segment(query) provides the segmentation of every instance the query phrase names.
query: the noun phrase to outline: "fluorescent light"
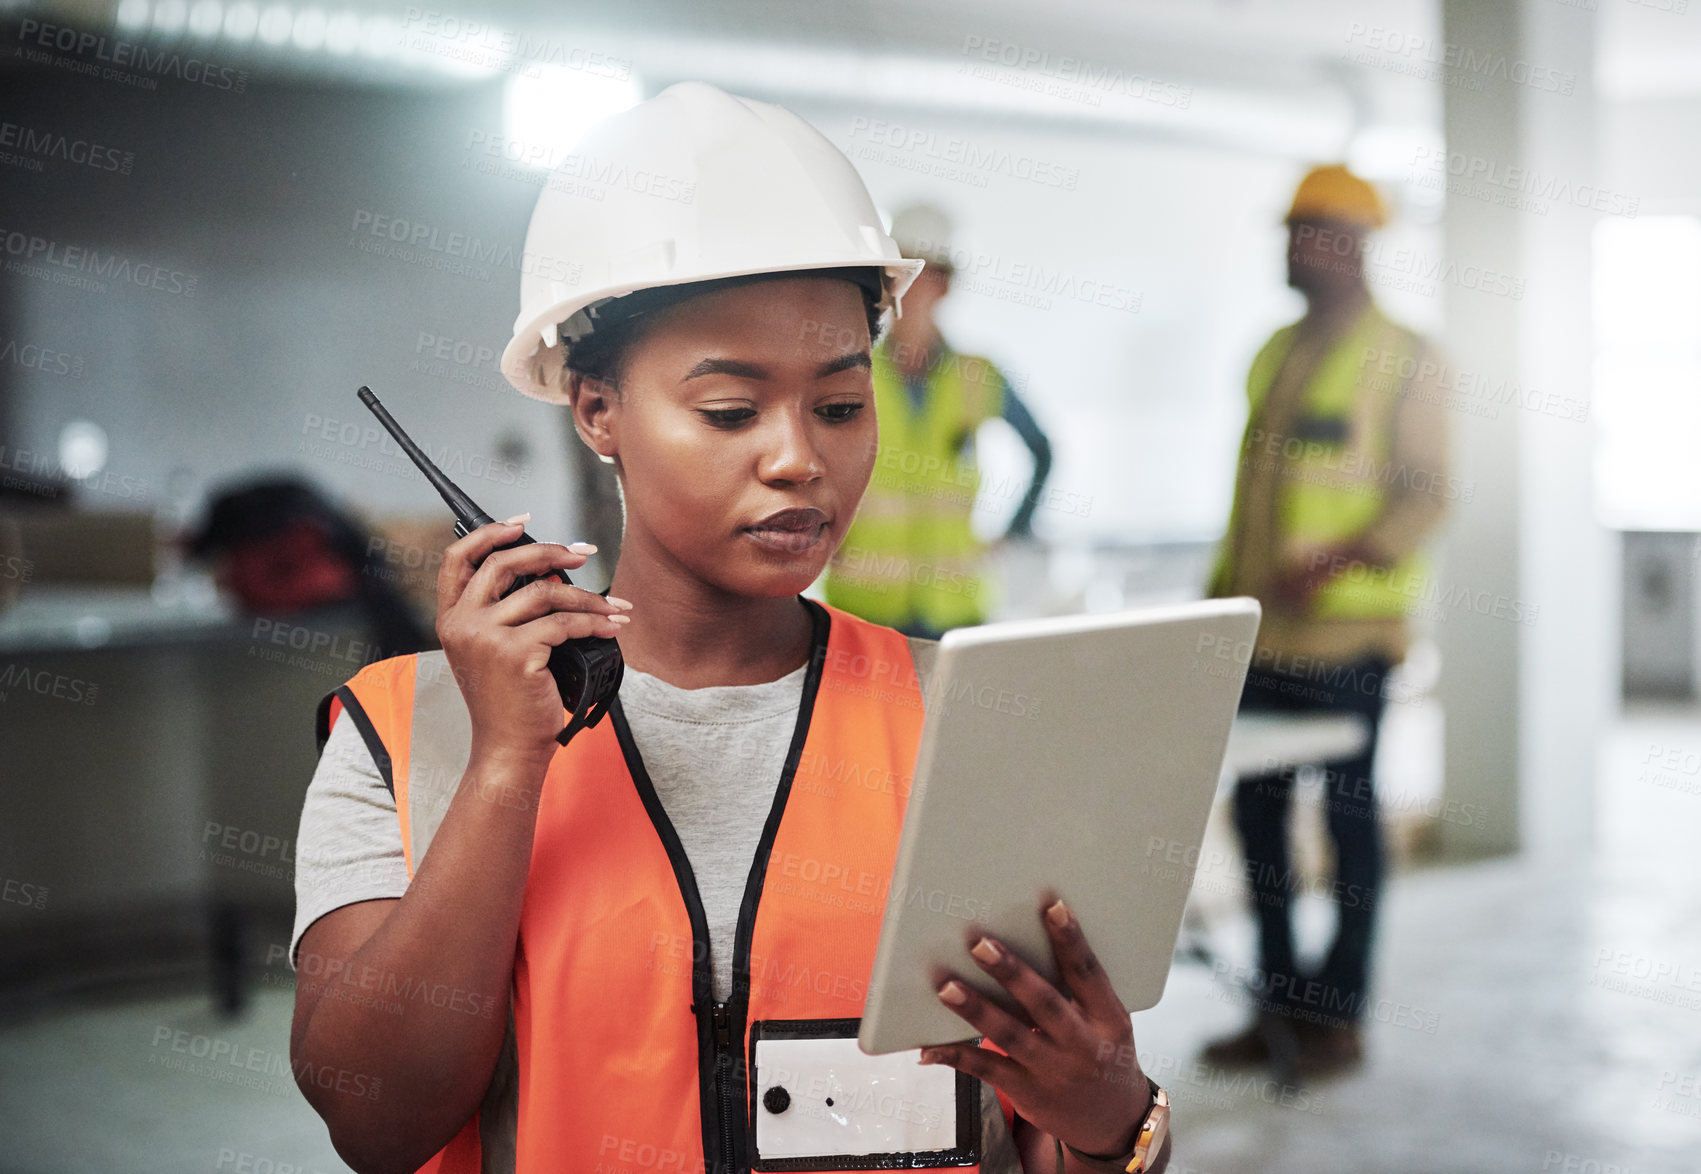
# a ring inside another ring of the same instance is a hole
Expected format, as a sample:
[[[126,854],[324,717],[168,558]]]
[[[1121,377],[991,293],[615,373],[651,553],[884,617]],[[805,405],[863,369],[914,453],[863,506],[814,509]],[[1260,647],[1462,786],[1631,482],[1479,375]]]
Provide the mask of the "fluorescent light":
[[[259,20],[259,11],[257,5],[244,1],[231,6],[224,17],[224,34],[226,38],[238,42],[250,41],[255,35]]]
[[[288,6],[277,4],[268,7],[260,15],[257,32],[260,40],[271,45],[283,45],[289,40],[293,26],[293,19]]]
[[[88,420],[76,419],[66,424],[60,433],[58,443],[59,462],[66,475],[77,480],[87,479],[104,468],[109,454],[108,435],[102,427]]]
[[[367,16],[363,24],[359,48],[363,55],[374,58],[383,58],[393,55],[402,41],[402,28],[393,18],[380,14]]]
[[[328,52],[339,55],[345,55],[353,52],[359,47],[361,39],[361,27],[359,15],[344,10],[329,18],[325,33],[325,47]]]
[[[313,51],[322,47],[325,41],[327,18],[324,10],[313,8],[300,11],[294,19],[292,30],[292,40],[296,47],[308,51]]]
[[[115,22],[118,29],[129,32],[144,29],[148,23],[151,6],[149,0],[122,0],[117,9],[115,16]]]
[[[561,66],[537,67],[535,75],[523,74],[511,78],[504,95],[504,134],[510,143],[524,144],[534,150],[520,152],[522,162],[551,167],[569,152],[591,126],[638,103],[642,95],[635,78],[609,79]]]
[[[222,6],[219,0],[199,0],[189,12],[188,25],[190,33],[197,37],[206,39],[217,36],[224,24],[224,15]]]
[[[152,30],[165,37],[176,37],[182,33],[187,23],[188,9],[185,0],[160,0],[153,11]]]

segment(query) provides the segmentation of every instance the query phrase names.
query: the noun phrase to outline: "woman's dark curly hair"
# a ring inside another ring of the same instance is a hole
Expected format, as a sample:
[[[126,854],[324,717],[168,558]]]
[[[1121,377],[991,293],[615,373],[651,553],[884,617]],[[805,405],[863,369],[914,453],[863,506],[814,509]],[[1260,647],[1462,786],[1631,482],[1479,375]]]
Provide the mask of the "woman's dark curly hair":
[[[737,276],[643,290],[615,299],[598,309],[596,327],[567,348],[566,370],[605,383],[618,391],[623,359],[633,344],[656,318],[656,312],[697,296],[725,288],[768,280],[799,276],[837,276],[854,281],[862,291],[871,343],[879,339],[884,274],[878,267],[834,269],[816,269]]]

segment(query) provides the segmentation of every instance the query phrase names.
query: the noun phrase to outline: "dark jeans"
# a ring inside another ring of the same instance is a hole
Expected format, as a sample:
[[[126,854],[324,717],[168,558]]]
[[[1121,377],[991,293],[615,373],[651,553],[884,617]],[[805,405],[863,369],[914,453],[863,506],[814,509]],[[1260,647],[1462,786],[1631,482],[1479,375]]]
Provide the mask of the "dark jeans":
[[[1352,662],[1324,665],[1296,674],[1256,669],[1249,671],[1240,706],[1242,711],[1359,714],[1367,721],[1369,737],[1364,749],[1352,758],[1324,763],[1323,804],[1335,859],[1334,880],[1325,890],[1338,907],[1336,933],[1319,972],[1303,973],[1296,962],[1289,905],[1290,897],[1303,888],[1291,864],[1289,828],[1293,781],[1292,767],[1239,780],[1234,795],[1235,822],[1242,841],[1259,933],[1260,978],[1255,991],[1263,1008],[1311,1024],[1351,1025],[1363,1017],[1376,913],[1384,871],[1384,849],[1371,775],[1384,701],[1384,681],[1392,665],[1385,658],[1369,657]]]

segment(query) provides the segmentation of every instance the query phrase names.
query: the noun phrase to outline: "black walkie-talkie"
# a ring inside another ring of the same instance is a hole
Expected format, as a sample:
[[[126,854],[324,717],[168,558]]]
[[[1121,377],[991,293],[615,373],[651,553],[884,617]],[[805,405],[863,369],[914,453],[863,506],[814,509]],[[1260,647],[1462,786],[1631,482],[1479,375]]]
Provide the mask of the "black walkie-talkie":
[[[565,708],[573,715],[555,739],[563,746],[582,728],[595,727],[609,710],[623,677],[624,661],[615,638],[586,637],[562,642],[553,648],[547,665],[556,682]],[[495,521],[440,471],[399,426],[368,387],[362,385],[356,393],[445,500],[455,517],[454,533],[464,537],[473,530]],[[539,578],[554,577],[571,586],[571,581],[564,571],[556,570],[541,576],[522,575],[503,593],[503,597]],[[518,539],[495,549],[505,550],[537,541],[523,532]]]

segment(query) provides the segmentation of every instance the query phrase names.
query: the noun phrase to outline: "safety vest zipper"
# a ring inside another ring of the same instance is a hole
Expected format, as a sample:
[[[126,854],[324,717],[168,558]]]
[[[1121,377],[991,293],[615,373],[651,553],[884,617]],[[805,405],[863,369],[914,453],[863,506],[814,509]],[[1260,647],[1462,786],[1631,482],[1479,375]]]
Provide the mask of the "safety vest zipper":
[[[736,1169],[735,1131],[737,1126],[737,1105],[742,1096],[742,1082],[738,1080],[740,1052],[734,1046],[731,1024],[731,1010],[728,1003],[716,1001],[713,1005],[713,1020],[716,1045],[716,1081],[719,1095],[721,1155],[728,1171]]]

